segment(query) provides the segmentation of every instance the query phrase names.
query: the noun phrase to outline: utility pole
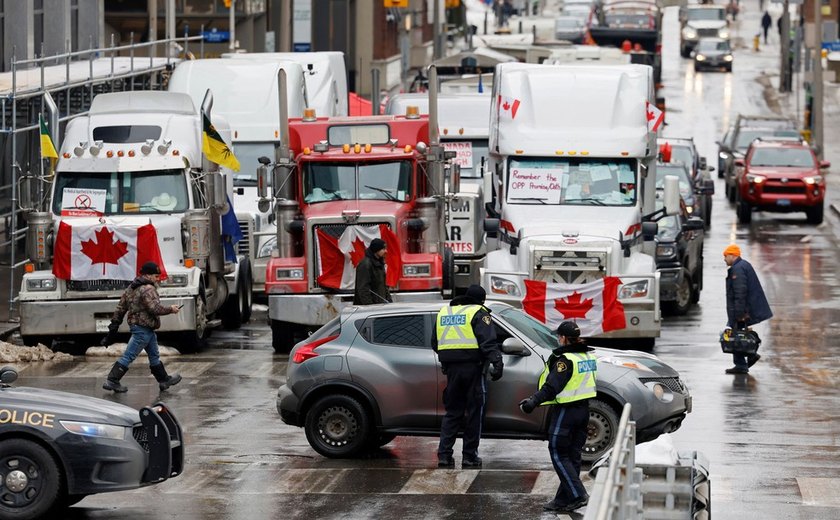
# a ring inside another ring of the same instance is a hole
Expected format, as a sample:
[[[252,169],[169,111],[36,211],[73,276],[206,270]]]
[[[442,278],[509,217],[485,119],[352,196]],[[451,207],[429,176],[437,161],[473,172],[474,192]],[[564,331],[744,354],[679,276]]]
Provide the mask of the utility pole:
[[[443,57],[441,37],[441,18],[440,13],[441,9],[440,0],[433,0],[433,7],[434,11],[433,16],[433,54],[434,60],[438,60]]]
[[[814,53],[813,64],[813,72],[812,95],[813,97],[811,117],[813,130],[812,133],[814,144],[817,148],[818,159],[822,159],[824,154],[823,145],[823,88],[822,65],[822,39],[823,35],[822,10],[822,0],[814,0],[815,6],[815,23],[813,53]]]
[[[791,92],[791,71],[790,48],[790,31],[789,0],[784,0],[783,5],[783,9],[781,17],[780,32],[781,45],[780,60],[781,64],[780,69],[780,79],[779,92]]]
[[[230,34],[229,47],[229,52],[235,52],[235,16],[236,0],[230,0],[229,17],[229,30]]]

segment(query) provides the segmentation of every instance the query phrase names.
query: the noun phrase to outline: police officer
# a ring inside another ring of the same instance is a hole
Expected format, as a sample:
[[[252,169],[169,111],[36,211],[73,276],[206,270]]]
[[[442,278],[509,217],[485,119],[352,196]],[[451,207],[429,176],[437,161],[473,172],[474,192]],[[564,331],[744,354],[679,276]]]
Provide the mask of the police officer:
[[[591,350],[580,338],[580,330],[575,322],[565,321],[559,325],[557,332],[561,346],[553,351],[539,379],[539,391],[519,404],[523,412],[530,413],[539,405],[549,405],[549,451],[553,465],[560,479],[560,485],[554,499],[543,506],[546,511],[570,512],[587,505],[589,497],[579,477],[582,452],[587,436],[587,427],[589,419],[588,400],[596,396],[597,361]]]
[[[463,423],[463,456],[462,467],[476,469],[481,467],[483,460],[477,456],[481,433],[486,395],[486,383],[484,375],[484,364],[490,362],[490,377],[494,382],[502,377],[503,365],[502,355],[490,317],[490,310],[483,306],[487,294],[480,285],[471,285],[463,296],[453,298],[450,303],[439,311],[436,322],[437,340],[437,353],[448,382],[442,397],[446,412],[442,422],[438,456],[438,466],[444,468],[454,467],[453,448],[459,430]]]

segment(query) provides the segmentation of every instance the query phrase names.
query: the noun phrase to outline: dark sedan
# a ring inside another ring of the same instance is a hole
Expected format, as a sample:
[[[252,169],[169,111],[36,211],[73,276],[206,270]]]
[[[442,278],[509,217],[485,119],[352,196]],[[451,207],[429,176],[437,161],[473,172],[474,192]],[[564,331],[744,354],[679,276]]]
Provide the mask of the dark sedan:
[[[695,71],[700,71],[706,69],[723,69],[728,72],[732,72],[733,55],[729,40],[717,38],[701,38],[692,54],[694,59],[694,67]]]

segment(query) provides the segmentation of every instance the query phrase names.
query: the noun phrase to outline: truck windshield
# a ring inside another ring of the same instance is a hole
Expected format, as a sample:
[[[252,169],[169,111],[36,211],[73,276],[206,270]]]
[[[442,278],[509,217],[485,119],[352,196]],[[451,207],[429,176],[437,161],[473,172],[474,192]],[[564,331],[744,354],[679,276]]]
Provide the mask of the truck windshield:
[[[724,9],[715,9],[702,8],[698,9],[689,9],[687,12],[687,19],[693,21],[721,21],[726,20],[726,14]]]
[[[314,203],[341,200],[387,200],[403,202],[410,200],[412,165],[411,161],[391,161],[366,163],[308,162],[303,164],[303,177],[304,203]]]
[[[507,188],[507,202],[515,204],[593,205],[603,206],[632,206],[636,204],[637,164],[635,159],[626,159],[568,158],[564,159],[544,158],[529,158],[510,160]]]
[[[259,165],[258,158],[264,156],[274,161],[274,143],[258,143],[236,142],[233,147],[234,153],[240,163],[240,171],[233,174],[234,186],[241,187],[250,187],[257,186],[257,168]]]
[[[189,206],[186,182],[183,169],[131,172],[94,173],[62,171],[56,174],[52,208],[55,215],[76,209],[91,210],[107,215],[146,213],[169,213],[186,211]]]

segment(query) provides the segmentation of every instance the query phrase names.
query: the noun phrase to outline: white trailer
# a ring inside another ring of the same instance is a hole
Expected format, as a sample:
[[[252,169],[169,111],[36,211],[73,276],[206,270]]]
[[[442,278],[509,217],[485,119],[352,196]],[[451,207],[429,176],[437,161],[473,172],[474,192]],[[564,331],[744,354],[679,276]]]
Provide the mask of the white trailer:
[[[239,264],[236,271],[228,276],[231,293],[237,295],[238,306],[243,309],[242,321],[248,321],[251,294],[265,300],[265,269],[276,239],[273,213],[270,208],[262,211],[258,208],[257,179],[258,158],[263,157],[274,159],[280,140],[278,89],[277,77],[279,69],[285,70],[289,87],[288,106],[292,117],[301,117],[309,101],[303,69],[299,63],[275,60],[265,61],[249,60],[206,59],[181,62],[173,73],[168,86],[169,92],[180,92],[188,94],[196,105],[200,104],[206,91],[211,88],[215,99],[214,113],[226,119],[231,129],[233,151],[242,166],[239,172],[225,171],[233,181],[233,204],[244,237],[238,251],[249,259]],[[236,328],[236,323],[224,323],[228,328]]]
[[[492,99],[489,170],[494,173],[495,209],[501,217],[487,220],[487,232],[498,232],[498,244],[489,251],[481,278],[490,298],[520,306],[526,293],[525,280],[537,280],[549,283],[583,284],[608,276],[620,277],[622,283],[617,295],[625,310],[627,328],[606,333],[603,338],[639,338],[651,346],[660,332],[659,280],[652,254],[656,224],[648,221],[655,210],[656,133],[649,130],[646,114],[653,101],[652,68],[638,65],[600,66],[561,66],[526,64],[502,64],[497,67]],[[668,211],[675,211],[678,204],[673,183],[668,183]]]
[[[27,250],[30,259],[20,292],[20,331],[25,344],[50,343],[52,339],[107,332],[108,322],[123,291],[134,277],[144,258],[162,263],[167,275],[159,290],[163,305],[183,305],[181,313],[162,316],[160,332],[180,334],[179,347],[190,351],[201,346],[209,329],[219,323],[215,318],[227,311],[228,288],[223,275],[233,270],[233,262],[224,259],[221,216],[226,210],[226,180],[202,154],[202,120],[189,97],[179,93],[138,91],[97,95],[88,114],[69,121],[53,177],[40,178],[49,187],[44,203],[24,190],[22,203],[28,210]],[[208,95],[202,107],[222,136],[230,134],[223,120],[211,116],[212,96]],[[129,325],[124,321],[120,330],[127,333]]]
[[[486,215],[485,202],[492,200],[491,176],[486,173],[491,99],[488,93],[439,94],[438,99],[441,143],[447,151],[456,153],[451,162],[460,166],[460,190],[449,204],[449,219],[446,225],[446,245],[452,249],[455,259],[455,289],[462,291],[472,284],[480,284],[480,269],[483,265],[486,254],[485,236],[483,222]],[[410,106],[417,106],[421,114],[428,114],[429,101],[426,93],[404,93],[393,96],[386,107],[386,115],[403,115]]]

